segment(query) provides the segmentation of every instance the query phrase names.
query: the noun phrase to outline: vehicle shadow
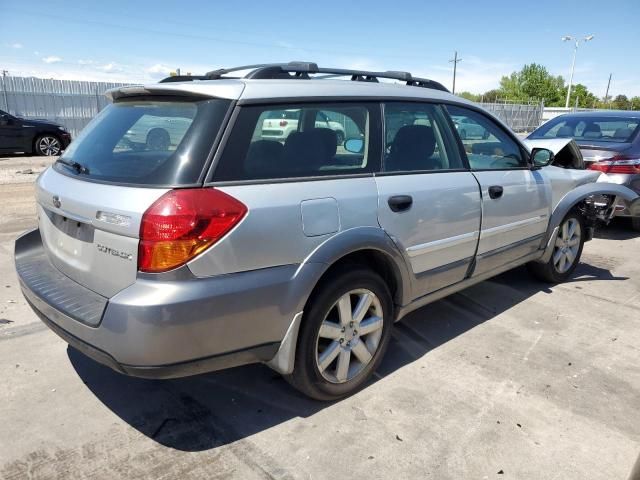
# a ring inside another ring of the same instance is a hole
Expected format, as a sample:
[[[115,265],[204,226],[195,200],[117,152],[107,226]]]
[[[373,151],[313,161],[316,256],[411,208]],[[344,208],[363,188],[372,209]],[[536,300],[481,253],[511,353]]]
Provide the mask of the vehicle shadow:
[[[135,429],[164,446],[183,451],[202,451],[230,443],[298,417],[308,417],[332,404],[307,399],[289,386],[283,378],[263,365],[253,365],[180,379],[166,380],[149,380],[127,377],[95,362],[69,346],[67,351],[71,364],[86,385],[105,406]],[[532,280],[525,268],[521,267],[436,302],[411,313],[395,326],[391,343],[384,360],[370,383],[374,383],[460,335],[493,318],[537,293],[553,293],[545,284]],[[625,280],[625,277],[615,277],[609,271],[580,263],[571,281],[592,280]]]
[[[595,238],[610,240],[626,240],[640,237],[640,231],[633,231],[630,218],[621,217],[617,217],[612,220],[608,226],[596,229]]]

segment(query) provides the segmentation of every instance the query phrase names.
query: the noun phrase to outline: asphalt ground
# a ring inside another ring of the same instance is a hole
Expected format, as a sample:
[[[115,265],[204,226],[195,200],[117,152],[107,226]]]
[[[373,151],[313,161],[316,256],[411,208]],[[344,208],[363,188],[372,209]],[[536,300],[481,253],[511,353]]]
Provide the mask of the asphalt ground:
[[[585,246],[582,262],[569,282],[552,287],[532,280],[522,267],[418,310],[396,325],[388,354],[371,383],[359,393],[339,402],[321,403],[305,399],[266,366],[255,365],[176,380],[154,381],[124,377],[92,361],[68,346],[40,322],[21,297],[11,255],[16,235],[36,225],[32,182],[48,160],[34,157],[0,158],[0,479],[46,478],[209,479],[213,478],[268,479],[366,478],[371,479],[627,479],[640,451],[640,235],[619,219]]]

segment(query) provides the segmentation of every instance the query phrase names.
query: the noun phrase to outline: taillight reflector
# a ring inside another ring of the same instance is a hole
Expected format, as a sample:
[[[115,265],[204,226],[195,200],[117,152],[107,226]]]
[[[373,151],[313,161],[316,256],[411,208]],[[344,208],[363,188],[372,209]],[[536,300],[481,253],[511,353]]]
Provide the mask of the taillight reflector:
[[[600,171],[606,173],[636,174],[640,174],[640,158],[634,158],[622,155],[618,155],[608,159],[595,162],[590,165],[589,169]]]
[[[289,123],[285,120],[281,120],[279,123],[280,126],[283,127],[287,126],[288,124]]]
[[[238,223],[246,215],[247,209],[245,205],[222,191],[210,188],[171,190],[158,199],[143,215],[140,230],[140,239],[138,255],[138,267],[140,271],[153,273],[162,272],[178,267],[213,245]]]

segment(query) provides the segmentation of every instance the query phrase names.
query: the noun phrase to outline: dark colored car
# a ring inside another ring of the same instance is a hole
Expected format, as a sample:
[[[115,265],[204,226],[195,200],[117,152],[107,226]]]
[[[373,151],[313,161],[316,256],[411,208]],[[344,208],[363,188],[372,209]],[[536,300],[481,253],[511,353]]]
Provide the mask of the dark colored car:
[[[29,120],[17,117],[0,110],[0,153],[9,153],[22,152],[40,155],[58,155],[71,143],[71,135],[63,126],[44,120]]]
[[[604,181],[624,185],[640,194],[640,111],[594,111],[566,114],[556,117],[541,126],[529,135],[529,139],[573,138],[581,149],[586,167],[593,170],[601,171],[603,175],[599,181]],[[633,228],[640,231],[640,218],[631,218]],[[629,216],[627,209],[617,212],[617,216]]]

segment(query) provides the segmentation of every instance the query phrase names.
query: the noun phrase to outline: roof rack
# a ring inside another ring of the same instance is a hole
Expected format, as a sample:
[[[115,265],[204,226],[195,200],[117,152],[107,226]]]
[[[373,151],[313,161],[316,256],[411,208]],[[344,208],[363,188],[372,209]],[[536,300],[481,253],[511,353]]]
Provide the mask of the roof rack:
[[[426,78],[413,77],[411,73],[402,71],[386,71],[382,72],[320,67],[315,63],[309,62],[291,62],[287,63],[258,64],[219,69],[208,72],[203,76],[174,76],[163,79],[160,83],[196,80],[214,80],[233,77],[224,77],[230,73],[239,71],[250,70],[243,78],[252,79],[310,79],[309,74],[323,74],[322,78],[333,78],[349,76],[352,81],[377,82],[382,78],[403,81],[407,85],[434,89],[449,92],[447,88],[438,82]]]

